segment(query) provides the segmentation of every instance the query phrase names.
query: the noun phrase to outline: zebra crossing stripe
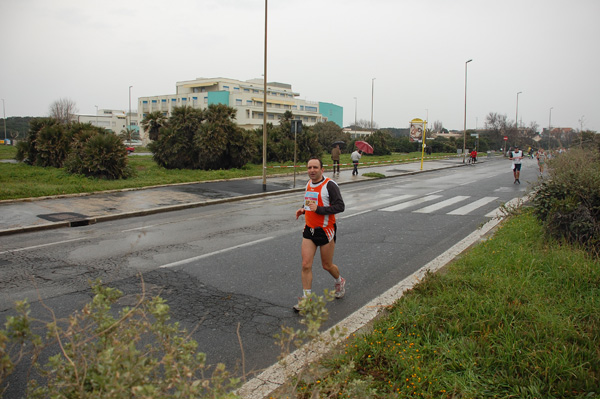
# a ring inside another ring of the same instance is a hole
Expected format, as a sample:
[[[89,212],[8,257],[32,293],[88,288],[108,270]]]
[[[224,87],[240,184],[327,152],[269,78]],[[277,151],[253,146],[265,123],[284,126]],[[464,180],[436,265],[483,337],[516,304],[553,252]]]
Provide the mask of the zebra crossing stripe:
[[[392,212],[408,208],[414,206],[422,204],[442,197],[441,195],[430,195],[425,197],[419,198],[399,204],[385,208],[379,209],[382,211]]]
[[[481,207],[499,198],[497,197],[485,197],[480,199],[462,207],[448,213],[450,215],[465,215],[471,212],[476,209]]]
[[[431,213],[438,210],[449,206],[467,199],[471,197],[469,196],[456,196],[454,197],[441,202],[413,211],[416,213]]]
[[[416,195],[405,194],[404,195],[396,196],[379,201],[367,203],[362,205],[359,205],[351,208],[354,210],[370,209],[374,208],[394,202],[399,202],[404,200],[410,198],[414,197]]]

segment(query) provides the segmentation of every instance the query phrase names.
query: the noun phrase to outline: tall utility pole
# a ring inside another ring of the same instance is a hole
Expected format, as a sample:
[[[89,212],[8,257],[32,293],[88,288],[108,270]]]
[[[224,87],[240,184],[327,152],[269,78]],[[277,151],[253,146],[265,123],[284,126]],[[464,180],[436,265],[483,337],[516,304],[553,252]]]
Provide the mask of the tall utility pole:
[[[467,103],[467,64],[471,62],[472,60],[473,59],[469,59],[469,60],[465,62],[465,94],[464,115],[464,121],[463,142],[463,163],[467,162],[466,161],[466,125]]]
[[[518,106],[519,94],[523,93],[522,92],[518,92],[517,94],[516,109],[516,118],[515,123],[518,133]]]
[[[263,179],[263,191],[266,192],[267,191],[266,178],[266,163],[267,147],[266,149],[267,141],[267,27],[268,5],[268,0],[265,0],[265,24],[264,47],[264,68],[263,107],[263,171],[262,175]]]
[[[374,98],[374,80],[377,78],[372,78],[372,98],[371,115],[371,135],[373,132],[373,116]]]
[[[134,86],[129,86],[129,122],[127,128],[128,130],[131,129],[131,88]],[[131,137],[130,135],[129,137]]]
[[[5,100],[3,99],[2,98],[3,108],[4,126],[4,140],[5,142],[7,138],[6,121],[5,104]]]
[[[354,97],[355,101],[355,122],[354,129],[356,132],[357,128],[357,97]]]
[[[549,116],[548,133],[548,142],[547,149],[550,150],[550,146],[551,130],[551,116],[553,107],[552,106],[549,110]]]

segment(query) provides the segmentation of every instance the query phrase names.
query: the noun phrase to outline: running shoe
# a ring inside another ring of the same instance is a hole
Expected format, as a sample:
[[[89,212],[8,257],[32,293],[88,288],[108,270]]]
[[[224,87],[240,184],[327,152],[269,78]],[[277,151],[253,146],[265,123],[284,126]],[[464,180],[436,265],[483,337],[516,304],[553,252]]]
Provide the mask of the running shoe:
[[[340,299],[338,298],[342,298],[345,294],[345,286],[346,280],[343,278],[341,278],[339,284],[337,281],[335,284],[335,298]]]
[[[308,297],[298,297],[298,301],[297,304],[294,305],[293,308],[296,312],[300,312],[302,310],[302,306],[301,305],[303,300],[307,298]]]

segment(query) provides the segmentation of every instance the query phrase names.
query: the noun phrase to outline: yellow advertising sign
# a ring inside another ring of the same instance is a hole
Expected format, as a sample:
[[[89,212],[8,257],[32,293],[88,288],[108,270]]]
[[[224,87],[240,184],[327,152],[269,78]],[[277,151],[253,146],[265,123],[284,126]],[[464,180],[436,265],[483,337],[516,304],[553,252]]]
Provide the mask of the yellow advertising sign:
[[[425,132],[426,124],[427,122],[417,118],[411,121],[410,123],[409,140],[412,142],[423,142],[423,137]]]

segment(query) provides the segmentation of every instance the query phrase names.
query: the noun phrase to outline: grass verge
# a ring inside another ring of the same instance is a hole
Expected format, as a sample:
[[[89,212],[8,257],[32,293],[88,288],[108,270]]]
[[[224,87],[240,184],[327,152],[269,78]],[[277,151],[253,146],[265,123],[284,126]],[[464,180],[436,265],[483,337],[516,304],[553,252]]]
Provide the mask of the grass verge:
[[[328,371],[299,384],[299,397],[442,398],[579,398],[600,397],[600,262],[590,259],[584,251],[548,242],[539,223],[531,213],[527,211],[506,221],[491,239],[479,245],[439,273],[430,275],[421,283],[405,295],[378,320],[370,332],[348,338],[342,352],[322,364]]]
[[[62,169],[35,167],[24,164],[0,163],[0,200],[93,192],[129,188],[137,188],[168,184],[208,181],[215,180],[262,176],[262,164],[249,164],[239,169],[202,171],[204,170],[195,170],[166,169],[158,166],[150,156],[131,155],[128,162],[135,171],[135,177],[123,180],[103,180],[68,174]],[[362,158],[367,162],[411,161],[418,153],[410,154],[393,154],[389,156],[370,156]],[[293,166],[293,162],[282,164],[268,163],[267,168],[267,175],[274,175],[284,173],[293,173],[294,167],[284,168],[273,166]],[[349,154],[342,154],[341,163],[351,163]],[[298,174],[306,171],[306,167],[295,167]],[[431,159],[447,156],[449,154],[441,154]],[[323,155],[323,159],[326,164],[329,155]],[[7,146],[0,146],[3,151],[5,147],[14,148]],[[8,159],[15,157],[13,153]]]

